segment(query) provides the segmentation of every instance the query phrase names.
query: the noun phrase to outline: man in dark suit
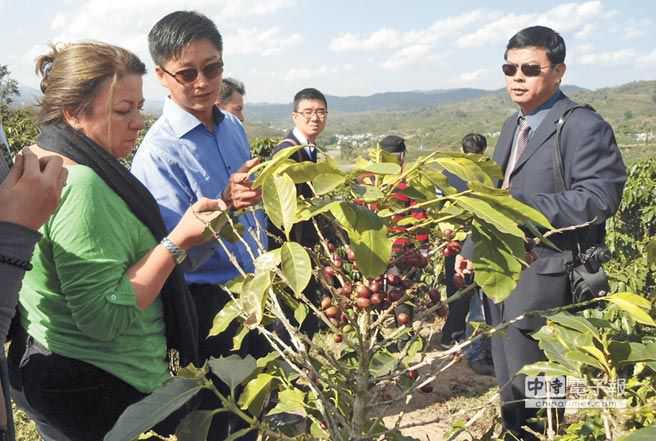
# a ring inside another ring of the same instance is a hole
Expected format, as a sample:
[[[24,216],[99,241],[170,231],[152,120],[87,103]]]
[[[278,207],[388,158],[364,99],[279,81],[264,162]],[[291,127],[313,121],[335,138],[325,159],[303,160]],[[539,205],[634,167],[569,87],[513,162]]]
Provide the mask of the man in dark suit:
[[[319,90],[312,88],[306,88],[298,92],[294,97],[292,117],[295,126],[279,144],[272,150],[272,156],[282,149],[300,145],[305,146],[290,157],[294,160],[300,162],[308,161],[317,162],[316,140],[326,126],[327,114],[327,103],[325,97]],[[302,245],[310,248],[319,243],[319,238],[311,221],[297,223],[292,229],[291,237]],[[307,184],[297,184],[297,195],[310,199],[313,195],[311,189]],[[270,248],[279,248],[281,240],[274,240]],[[275,235],[281,239],[284,235],[280,233]]]
[[[317,150],[315,144],[318,137],[325,128],[328,113],[326,97],[316,88],[306,88],[299,91],[294,97],[292,117],[295,126],[279,144],[272,150],[272,156],[282,149],[300,145],[305,146],[292,155],[291,159],[300,162],[308,161],[317,162]],[[292,227],[290,238],[307,248],[312,248],[319,243],[319,237],[311,220],[298,223]],[[279,248],[285,239],[284,234],[269,221],[269,230],[272,238],[269,242],[270,249]],[[316,303],[320,302],[320,285],[313,277],[305,291],[308,298]],[[319,321],[310,313],[301,328],[310,335],[314,334],[319,326]],[[298,195],[308,199],[314,196],[309,185],[303,183],[296,186]]]
[[[554,171],[554,154],[557,123],[566,111],[577,105],[560,91],[559,87],[565,72],[565,43],[561,36],[550,28],[535,26],[521,30],[508,41],[502,69],[506,77],[507,93],[520,109],[504,123],[493,158],[505,172],[502,187],[507,188],[514,197],[542,212],[556,229],[594,221],[592,225],[582,230],[565,232],[551,237],[562,253],[542,246],[534,248],[538,259],[523,271],[517,287],[505,301],[495,305],[486,298],[490,311],[489,318],[493,326],[517,317],[528,311],[548,309],[572,303],[566,265],[577,255],[578,251],[603,242],[605,221],[618,209],[626,176],[626,170],[611,127],[600,115],[588,108],[578,108],[572,112],[562,130],[560,144],[566,191],[559,186]],[[505,335],[492,337],[492,349],[496,378],[501,387],[502,413],[505,427],[519,439],[536,439],[521,427],[526,425],[541,431],[540,425],[529,421],[537,412],[525,406],[524,376],[515,375],[523,366],[544,359],[544,355],[530,334],[545,323],[544,318],[524,318],[506,330]]]

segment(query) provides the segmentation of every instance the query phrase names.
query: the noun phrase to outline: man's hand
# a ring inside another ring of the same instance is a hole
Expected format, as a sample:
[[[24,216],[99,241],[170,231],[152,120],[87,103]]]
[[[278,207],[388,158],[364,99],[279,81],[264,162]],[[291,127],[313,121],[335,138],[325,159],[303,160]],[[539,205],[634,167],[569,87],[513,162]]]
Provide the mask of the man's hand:
[[[220,199],[215,199],[201,198],[188,209],[176,226],[168,236],[176,245],[185,250],[189,250],[192,247],[207,241],[212,237],[205,234],[206,227],[204,218],[201,214],[207,212],[227,211],[227,207],[224,201]]]
[[[463,257],[462,255],[458,254],[455,259],[455,273],[465,279],[466,276],[473,273],[473,263],[469,260]]]
[[[255,204],[261,199],[261,191],[252,189],[252,183],[248,180],[249,171],[260,162],[259,158],[253,158],[242,165],[238,171],[230,176],[229,181],[222,195],[222,198],[228,206],[237,209],[246,208]]]
[[[17,155],[15,163],[4,181],[0,186],[0,221],[12,222],[37,231],[48,219],[58,205],[62,189],[69,173],[63,166],[63,159],[58,156],[50,156],[39,159],[30,149],[25,149]]]

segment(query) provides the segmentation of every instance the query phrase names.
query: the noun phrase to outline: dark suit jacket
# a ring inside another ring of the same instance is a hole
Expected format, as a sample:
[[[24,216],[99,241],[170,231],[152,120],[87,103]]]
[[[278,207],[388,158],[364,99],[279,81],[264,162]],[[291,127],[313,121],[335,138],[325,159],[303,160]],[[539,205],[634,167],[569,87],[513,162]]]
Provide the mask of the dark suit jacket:
[[[305,221],[297,224],[293,227],[290,235],[293,240],[306,247],[310,248],[319,243],[319,238],[311,221]],[[291,130],[282,142],[273,149],[272,154],[273,156],[280,150],[302,144],[294,135]],[[314,161],[307,152],[305,148],[298,151],[290,157],[297,162]],[[310,188],[307,184],[296,184],[297,194],[307,198],[312,198],[313,194]],[[285,240],[284,233],[269,221],[269,232],[281,241]],[[280,244],[275,240],[270,240],[270,249],[280,248]]]
[[[517,287],[501,306],[501,318],[505,321],[528,311],[545,309],[572,303],[565,266],[577,248],[577,240],[586,237],[581,248],[587,248],[590,244],[603,242],[605,222],[618,208],[626,178],[626,170],[611,127],[599,114],[583,107],[575,110],[566,123],[561,134],[561,148],[565,179],[569,186],[569,190],[558,192],[553,172],[553,155],[555,144],[556,123],[564,112],[576,104],[559,91],[559,98],[530,139],[510,178],[510,191],[513,196],[543,213],[555,228],[559,228],[582,224],[595,219],[595,223],[584,231],[563,233],[552,237],[563,252],[558,252],[542,247],[535,248],[539,259],[523,272]],[[494,154],[494,159],[505,173],[517,124],[518,114],[514,114],[504,123]],[[525,319],[517,325],[526,329],[536,329],[545,322],[541,319]]]

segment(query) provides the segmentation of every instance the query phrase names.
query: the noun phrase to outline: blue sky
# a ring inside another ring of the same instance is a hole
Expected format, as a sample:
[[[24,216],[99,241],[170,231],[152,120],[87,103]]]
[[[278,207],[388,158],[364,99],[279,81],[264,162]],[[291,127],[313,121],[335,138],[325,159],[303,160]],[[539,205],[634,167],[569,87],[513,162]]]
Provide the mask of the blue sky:
[[[177,9],[196,9],[214,19],[224,37],[226,73],[246,82],[248,102],[288,102],[297,90],[311,86],[333,95],[366,95],[387,91],[422,90],[467,87],[491,89],[503,87],[503,77],[499,68],[507,40],[522,27],[539,24],[551,26],[564,36],[568,49],[566,83],[591,88],[613,86],[636,80],[656,80],[656,0],[531,1],[395,1],[213,0],[178,1],[152,0],[66,0],[60,1],[0,0],[0,64],[8,64],[14,78],[25,85],[37,87],[38,79],[33,73],[35,57],[44,52],[48,43],[93,39],[113,43],[134,51],[146,61],[150,72],[144,84],[146,98],[162,98],[166,93],[153,78],[153,66],[147,51],[146,35],[154,23],[165,14]]]

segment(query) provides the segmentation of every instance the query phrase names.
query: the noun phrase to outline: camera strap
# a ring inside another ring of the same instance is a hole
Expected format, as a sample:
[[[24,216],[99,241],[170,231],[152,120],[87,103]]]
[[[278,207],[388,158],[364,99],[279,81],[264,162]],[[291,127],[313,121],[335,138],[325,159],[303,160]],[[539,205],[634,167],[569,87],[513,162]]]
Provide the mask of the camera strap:
[[[553,153],[553,179],[556,187],[556,191],[560,193],[569,190],[570,186],[565,178],[565,171],[562,157],[561,142],[562,133],[565,123],[573,114],[578,108],[585,108],[590,110],[596,112],[594,108],[587,104],[581,105],[577,104],[565,110],[564,112],[556,123],[555,146]],[[586,244],[582,242],[579,231],[574,230],[574,235],[576,239],[577,247],[577,254],[583,251],[581,248],[585,246]]]

